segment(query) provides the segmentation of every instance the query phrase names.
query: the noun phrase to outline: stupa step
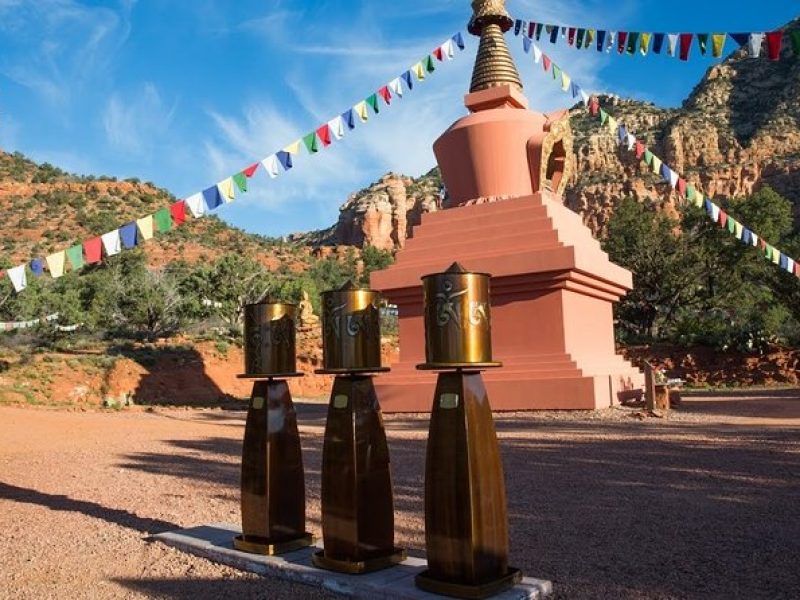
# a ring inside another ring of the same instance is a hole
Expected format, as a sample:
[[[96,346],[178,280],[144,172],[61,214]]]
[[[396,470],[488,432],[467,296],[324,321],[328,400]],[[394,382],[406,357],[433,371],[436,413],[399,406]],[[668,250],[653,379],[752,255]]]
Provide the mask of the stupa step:
[[[439,231],[443,228],[447,229],[460,226],[473,220],[487,221],[487,216],[490,215],[490,221],[494,224],[511,224],[521,218],[530,218],[539,219],[548,218],[547,208],[529,201],[518,203],[506,210],[499,211],[494,207],[502,207],[504,202],[463,207],[444,211],[423,214],[421,222],[425,227],[418,226],[417,230],[426,230],[430,227],[432,231]],[[441,218],[455,212],[457,216],[451,219]],[[516,201],[506,201],[510,203]]]
[[[405,264],[419,261],[434,253],[439,256],[466,257],[477,254],[483,256],[492,254],[493,243],[497,238],[490,236],[485,237],[459,236],[455,240],[451,239],[431,240],[416,247],[407,245],[402,254],[402,260],[398,254],[397,264]],[[553,239],[554,236],[543,235],[541,238],[533,239],[531,233],[523,232],[512,235],[503,235],[503,253],[518,250],[522,251],[545,250],[560,247],[564,245]]]
[[[440,220],[449,221],[456,221],[460,219],[470,218],[476,213],[483,214],[485,210],[490,212],[494,218],[498,218],[505,213],[523,210],[541,210],[543,207],[543,203],[534,201],[535,196],[530,195],[493,202],[486,202],[460,206],[444,210],[423,214],[422,221],[426,227],[429,222],[432,223]]]
[[[552,222],[549,218],[531,214],[526,212],[522,212],[507,223],[500,223],[478,218],[464,221],[457,227],[443,223],[438,224],[434,227],[419,230],[421,235],[407,239],[406,247],[427,243],[431,239],[436,240],[444,238],[457,238],[466,235],[473,236],[477,238],[491,238],[502,235],[513,235],[519,233],[526,233],[532,236],[548,236],[557,242],[557,234],[552,228]]]

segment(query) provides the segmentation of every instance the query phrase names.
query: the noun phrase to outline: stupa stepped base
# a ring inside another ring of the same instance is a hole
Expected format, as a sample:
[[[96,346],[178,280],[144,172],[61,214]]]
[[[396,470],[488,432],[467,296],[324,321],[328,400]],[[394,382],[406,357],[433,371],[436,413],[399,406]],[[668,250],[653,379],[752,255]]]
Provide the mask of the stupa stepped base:
[[[485,272],[492,275],[492,310],[493,356],[504,363],[503,368],[485,372],[484,376],[494,410],[573,409],[599,409],[618,404],[619,393],[643,387],[643,374],[615,353],[612,305],[632,287],[631,273],[611,262],[576,213],[563,206],[559,197],[547,192],[491,203],[469,205],[425,215],[390,269],[372,274],[372,286],[382,291],[387,299],[399,306],[401,362],[392,365],[392,372],[375,380],[384,412],[430,411],[430,400],[435,388],[435,375],[416,371],[416,364],[425,363],[421,276],[443,270],[455,260],[474,272]]]

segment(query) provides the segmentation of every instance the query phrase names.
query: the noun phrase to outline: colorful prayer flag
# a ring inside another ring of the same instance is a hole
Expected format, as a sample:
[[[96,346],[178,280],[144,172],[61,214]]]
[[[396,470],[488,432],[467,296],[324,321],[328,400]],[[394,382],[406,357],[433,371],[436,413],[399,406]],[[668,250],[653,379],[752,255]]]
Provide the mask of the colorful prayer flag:
[[[366,103],[371,107],[377,115],[380,111],[377,94],[372,94],[366,99]]]
[[[233,175],[232,178],[238,189],[241,194],[247,191],[247,178],[244,173],[240,172]],[[154,219],[156,218],[154,214]]]
[[[768,49],[769,60],[776,61],[780,59],[781,48],[782,44],[783,34],[783,30],[778,30],[766,34]]]
[[[78,244],[71,247],[66,250],[66,255],[71,265],[73,271],[80,269],[84,266],[83,249],[83,244]]]
[[[141,240],[146,241],[153,238],[153,220],[152,215],[149,215],[139,219],[138,218],[136,222],[138,230],[138,238]]]
[[[724,33],[713,33],[712,36],[712,56],[716,58],[720,58],[723,53],[727,35]]]
[[[27,281],[25,265],[21,265],[8,269],[7,272],[8,276],[11,281],[15,291],[19,292],[23,290],[27,287]]]
[[[306,148],[310,154],[317,153],[319,149],[318,146],[316,132],[311,132],[303,137],[302,140]]]
[[[170,214],[172,218],[174,226],[180,226],[185,222],[186,218],[186,202],[183,200],[178,200],[170,206]]]
[[[120,253],[121,249],[121,243],[118,229],[101,235],[101,240],[106,256],[113,256]],[[48,267],[52,274],[53,270],[48,259]]]
[[[120,237],[123,248],[128,249],[134,248],[137,244],[137,227],[135,222],[129,222],[119,228]],[[217,190],[216,186],[214,186],[213,190]]]
[[[224,203],[217,185],[215,185],[203,190],[202,194],[208,211],[212,211]]]
[[[323,147],[328,147],[331,143],[331,135],[329,127],[326,123],[317,129],[316,133],[323,145]]]
[[[185,199],[185,203],[188,207],[194,218],[198,218],[202,217],[206,213],[206,209],[203,197],[201,193],[197,193]]]
[[[268,175],[271,179],[277,178],[280,172],[279,166],[279,162],[276,154],[273,154],[262,160],[262,164]]]
[[[172,228],[172,219],[168,208],[165,207],[155,212],[153,216],[153,220],[159,233],[164,233],[169,232]],[[246,179],[243,174],[239,174],[245,182],[244,192],[246,189]],[[89,253],[86,252],[87,258],[87,263],[89,260]],[[86,250],[86,244],[83,248]]]
[[[366,101],[362,101],[353,107],[354,111],[358,116],[363,123],[367,123],[369,116]]]
[[[34,258],[30,264],[30,268],[33,274],[38,277],[42,275],[44,271],[44,261],[40,258]]]
[[[52,278],[59,278],[64,274],[65,258],[65,251],[61,251],[45,257],[46,262]]]
[[[234,184],[232,179],[233,178],[229,177],[217,183],[220,194],[224,201],[224,202],[228,203],[232,202],[235,198]]]
[[[253,163],[253,164],[243,170],[242,172],[247,178],[251,178],[254,174],[258,168],[259,164],[260,163]]]

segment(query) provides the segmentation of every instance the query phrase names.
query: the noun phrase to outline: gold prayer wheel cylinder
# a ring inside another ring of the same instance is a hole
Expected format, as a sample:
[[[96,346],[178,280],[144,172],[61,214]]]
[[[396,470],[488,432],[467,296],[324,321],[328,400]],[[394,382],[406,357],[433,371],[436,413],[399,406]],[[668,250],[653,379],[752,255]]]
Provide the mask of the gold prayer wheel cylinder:
[[[267,377],[296,374],[296,318],[297,308],[294,304],[261,302],[244,306],[244,341],[245,375],[252,378],[262,376]]]
[[[339,372],[364,372],[381,370],[381,342],[379,305],[380,293],[369,289],[359,289],[349,280],[341,289],[322,292],[323,367],[322,371]]]
[[[444,368],[495,367],[501,364],[492,360],[490,309],[490,278],[488,274],[467,272],[460,264],[454,263],[446,272],[423,276],[424,308],[424,321],[426,341],[426,364],[420,367],[433,369]]]

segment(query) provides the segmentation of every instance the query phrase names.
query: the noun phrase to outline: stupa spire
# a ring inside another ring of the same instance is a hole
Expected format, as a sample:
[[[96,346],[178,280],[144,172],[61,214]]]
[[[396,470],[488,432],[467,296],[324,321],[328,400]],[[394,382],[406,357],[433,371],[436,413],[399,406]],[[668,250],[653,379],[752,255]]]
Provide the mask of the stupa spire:
[[[522,90],[522,85],[518,71],[504,39],[504,33],[513,26],[513,21],[505,8],[505,0],[472,0],[473,15],[468,27],[469,33],[480,37],[480,41],[470,87],[470,93],[505,85],[510,85],[518,91]]]

